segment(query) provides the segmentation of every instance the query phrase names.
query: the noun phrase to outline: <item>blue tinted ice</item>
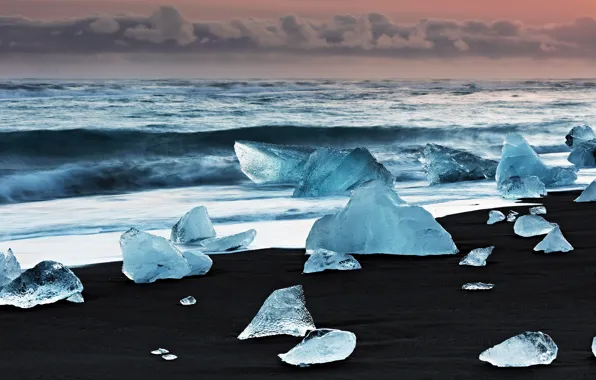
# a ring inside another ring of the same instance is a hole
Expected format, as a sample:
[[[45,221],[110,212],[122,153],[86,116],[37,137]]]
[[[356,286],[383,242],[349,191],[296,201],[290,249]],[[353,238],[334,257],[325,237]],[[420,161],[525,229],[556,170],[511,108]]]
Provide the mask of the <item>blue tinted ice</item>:
[[[558,347],[549,335],[539,332],[526,332],[509,339],[481,353],[478,359],[489,363],[497,367],[527,367],[537,365],[546,365],[550,364],[556,359],[558,351]]]
[[[171,241],[176,244],[185,244],[197,242],[203,239],[215,237],[216,234],[206,208],[203,206],[194,208],[184,215],[173,227],[171,233]]]
[[[571,148],[576,148],[580,143],[596,139],[593,129],[587,125],[582,126],[577,126],[573,128],[566,136],[566,144]]]
[[[493,246],[489,246],[491,247],[474,249],[460,261],[459,265],[466,266],[474,266],[478,267],[482,266],[486,266],[486,262],[487,258],[491,255],[495,247]]]
[[[318,249],[312,254],[305,263],[303,273],[312,273],[321,272],[327,270],[338,270],[342,271],[351,270],[357,270],[361,269],[360,263],[352,256],[348,254],[335,252],[322,249]]]
[[[201,245],[205,247],[208,252],[227,252],[245,248],[249,246],[254,240],[257,234],[256,230],[252,229],[247,231],[232,235],[224,237],[207,239],[202,241]]]
[[[501,212],[497,210],[493,210],[489,212],[489,218],[487,222],[487,224],[491,225],[505,220],[506,219],[505,215]]]
[[[534,236],[545,235],[552,231],[557,225],[549,222],[542,217],[537,215],[524,215],[517,219],[514,225],[514,232],[518,235],[524,237],[530,237]]]
[[[546,187],[537,176],[530,176],[528,177],[512,177],[503,181],[498,184],[498,189],[502,197],[506,199],[535,198],[539,198],[547,195]]]
[[[190,273],[186,276],[197,276],[206,274],[211,268],[213,263],[212,259],[204,253],[196,251],[185,251],[181,254],[187,262],[190,267]]]
[[[427,177],[431,185],[445,183],[494,178],[498,164],[496,161],[485,159],[467,152],[434,144],[427,144],[423,150],[422,157],[423,166]]]
[[[572,251],[574,249],[572,245],[567,241],[561,231],[559,226],[555,226],[546,236],[534,249],[534,251],[544,251],[545,253],[566,252]]]
[[[547,214],[547,210],[546,207],[542,206],[537,206],[529,209],[531,215],[545,215]]]
[[[321,329],[310,331],[303,341],[286,353],[278,355],[283,362],[296,366],[305,367],[316,364],[321,364],[344,360],[350,356],[356,347],[356,335],[351,332],[331,329]]]
[[[589,186],[585,189],[577,199],[575,199],[575,202],[581,203],[590,202],[595,202],[596,200],[596,180],[592,182],[591,182]]]
[[[18,261],[10,248],[5,252],[0,252],[0,288],[9,283],[21,275],[21,269],[20,265]]]

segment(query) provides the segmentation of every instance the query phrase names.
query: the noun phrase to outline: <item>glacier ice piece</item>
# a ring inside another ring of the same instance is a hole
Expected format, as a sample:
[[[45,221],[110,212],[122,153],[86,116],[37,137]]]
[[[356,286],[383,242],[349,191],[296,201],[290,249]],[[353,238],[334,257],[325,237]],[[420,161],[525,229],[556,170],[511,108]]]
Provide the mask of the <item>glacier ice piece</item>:
[[[185,251],[181,254],[186,260],[191,269],[189,274],[186,276],[198,276],[206,274],[211,269],[213,262],[211,258],[207,255],[201,252],[195,251]]]
[[[162,359],[166,361],[172,361],[177,359],[179,358],[175,355],[171,354],[164,354],[166,355],[162,355]]]
[[[125,275],[136,283],[151,283],[161,279],[180,279],[187,275],[191,272],[191,268],[187,261],[177,249],[167,239],[131,228],[120,237],[120,244],[123,256],[123,266],[122,270]]]
[[[592,342],[592,346],[591,347],[593,355],[596,357],[596,337],[594,337]]]
[[[283,362],[293,365],[303,367],[307,367],[314,364],[322,364],[344,360],[350,356],[356,347],[356,335],[351,332],[332,329],[317,329],[319,330],[310,331],[306,337],[297,345],[285,354],[278,355]]]
[[[550,364],[556,359],[558,351],[558,347],[549,335],[539,332],[526,332],[509,339],[481,353],[478,359],[489,363],[497,367],[527,367],[537,365],[546,365]]]
[[[296,146],[280,145],[248,141],[236,141],[234,148],[242,170],[249,179],[258,184],[297,184],[302,177],[304,166],[310,155],[316,149],[308,146]]]
[[[549,222],[542,217],[537,215],[525,215],[517,219],[514,225],[514,232],[518,235],[524,237],[531,237],[536,236],[545,235],[552,231],[557,225]]]
[[[474,249],[460,261],[459,265],[466,266],[476,266],[474,267],[486,266],[486,261],[493,251],[495,247],[493,246],[489,246],[491,247]]]
[[[218,238],[212,238],[204,240],[200,243],[210,252],[224,252],[233,251],[245,248],[249,246],[254,240],[257,234],[256,230],[252,229],[250,230],[229,236]]]
[[[547,214],[547,210],[546,207],[542,206],[537,206],[529,209],[531,215],[545,215]]]
[[[543,184],[547,186],[561,186],[573,183],[577,178],[577,168],[573,167],[550,167],[544,164],[537,154],[520,133],[509,133],[506,137],[503,147],[501,159],[497,168],[496,179],[500,189],[508,179],[515,177],[523,178],[533,176],[538,177]]]
[[[462,150],[450,148],[435,144],[427,144],[423,150],[421,160],[428,180],[431,185],[446,183],[494,178],[496,173],[498,162],[491,160],[485,159]]]
[[[151,350],[151,354],[156,355],[164,355],[169,353],[168,349],[160,348],[159,349],[152,351]]]
[[[58,301],[67,299],[74,295],[83,291],[83,286],[80,280],[70,269],[59,263],[54,261],[42,261],[32,268],[25,271],[22,274],[0,290],[0,305],[10,305],[22,308],[30,308],[41,305],[54,303]]]
[[[590,168],[596,166],[596,140],[592,140],[588,141],[582,141],[578,143],[574,144],[573,148],[567,159],[570,163],[574,164],[578,168]]]
[[[352,255],[330,251],[323,249],[318,249],[312,254],[305,263],[303,273],[311,273],[322,272],[326,270],[338,270],[342,271],[351,270],[358,270],[362,268],[360,264]]]
[[[583,142],[596,139],[596,136],[592,128],[587,125],[583,125],[581,126],[577,126],[571,129],[571,130],[566,136],[566,144],[571,148],[575,147]]]
[[[345,208],[335,214],[324,216],[315,222],[307,238],[306,247],[307,253],[311,254],[319,248],[342,253],[367,254],[389,254],[422,256],[456,254],[458,250],[451,236],[434,218],[431,214],[422,207],[407,205],[393,190],[389,188],[381,181],[373,181],[354,191],[350,200]]]
[[[268,297],[256,315],[250,323],[238,337],[241,340],[268,336],[279,335],[304,336],[308,331],[316,329],[313,319],[306,307],[306,302],[303,289],[301,285],[276,290]]]
[[[186,306],[195,305],[196,303],[196,299],[193,297],[191,295],[180,300],[181,305]]]
[[[500,222],[504,221],[506,219],[505,215],[501,212],[497,210],[493,210],[489,212],[489,218],[487,222],[487,224],[491,225]]]
[[[515,222],[519,214],[518,212],[511,210],[510,210],[507,216],[507,222],[511,222],[509,223]]]
[[[185,214],[173,227],[171,233],[171,241],[175,244],[184,244],[195,243],[203,239],[211,238],[217,236],[207,210],[204,206],[200,206],[194,208]]]
[[[21,275],[21,267],[12,250],[8,249],[5,253],[0,251],[0,288],[6,285]]]
[[[595,202],[596,200],[596,180],[594,180],[581,194],[574,202],[582,203],[591,202]]]
[[[502,197],[506,199],[535,198],[539,198],[547,195],[546,187],[542,181],[536,176],[530,176],[526,177],[511,177],[499,183],[498,189]]]
[[[74,303],[84,303],[84,298],[82,294],[83,293],[78,293],[74,294],[65,300]]]
[[[559,226],[555,226],[546,236],[534,249],[534,251],[543,251],[546,253],[565,252],[569,252],[574,249],[571,244],[567,241],[561,231]]]
[[[494,288],[494,284],[478,282],[474,282],[476,283],[467,283],[462,286],[463,291],[464,290],[473,291],[481,291],[490,290]]]
[[[380,180],[389,185],[393,184],[394,178],[390,172],[372,156],[366,148],[358,148],[351,150],[338,150],[330,148],[320,148],[311,154],[305,166],[303,175],[294,192],[293,197],[317,197],[344,194],[349,190],[354,189],[371,180]]]

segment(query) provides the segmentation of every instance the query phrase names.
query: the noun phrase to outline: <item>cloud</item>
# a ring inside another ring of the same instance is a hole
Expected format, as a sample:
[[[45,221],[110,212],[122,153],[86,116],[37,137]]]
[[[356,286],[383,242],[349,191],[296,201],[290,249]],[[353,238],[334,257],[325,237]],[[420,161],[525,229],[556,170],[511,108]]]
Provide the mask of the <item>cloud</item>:
[[[132,28],[126,29],[124,33],[125,37],[142,41],[149,41],[158,44],[168,40],[176,41],[177,44],[183,46],[193,43],[196,39],[194,32],[194,25],[188,21],[184,19],[178,10],[171,6],[162,6],[156,10],[150,18],[145,22],[150,25],[140,24]]]
[[[99,34],[112,34],[117,32],[121,28],[118,22],[112,18],[108,17],[100,17],[94,21],[89,24],[89,29],[93,32]],[[52,33],[60,32],[56,31]]]

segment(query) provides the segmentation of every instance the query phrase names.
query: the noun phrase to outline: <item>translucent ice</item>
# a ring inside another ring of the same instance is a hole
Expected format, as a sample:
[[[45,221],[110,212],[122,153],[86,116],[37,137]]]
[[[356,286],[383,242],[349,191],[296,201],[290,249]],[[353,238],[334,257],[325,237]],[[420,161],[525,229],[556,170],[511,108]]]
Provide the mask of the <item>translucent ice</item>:
[[[344,360],[351,355],[356,346],[356,335],[350,332],[332,329],[321,329],[310,331],[303,341],[286,353],[278,355],[283,362],[296,366],[305,367],[315,364],[320,364]]]
[[[323,249],[318,249],[312,254],[305,263],[303,273],[312,273],[321,272],[327,270],[338,270],[342,271],[349,270],[358,270],[362,268],[360,264],[352,255],[330,251]]]
[[[432,215],[421,207],[407,205],[395,192],[380,181],[374,181],[354,191],[348,204],[344,209],[335,214],[325,216],[315,222],[308,236],[306,243],[307,253],[312,253],[319,248],[342,253],[377,254],[377,253],[421,256],[454,254],[458,252],[457,248],[450,234],[436,221]]]
[[[550,167],[544,164],[536,153],[523,137],[520,133],[509,133],[506,138],[503,147],[501,160],[497,168],[496,178],[500,188],[504,182],[513,177],[518,177],[522,178],[526,177],[535,176],[539,178],[541,182],[548,186],[560,186],[572,183],[577,179],[576,171],[576,167]]]
[[[75,294],[65,300],[74,303],[84,303],[84,298],[82,294],[83,293],[77,293]]]
[[[575,198],[575,202],[581,203],[590,202],[595,202],[596,200],[596,180],[594,180],[581,194],[576,200]]]
[[[180,279],[191,273],[191,268],[180,252],[174,247],[170,241],[162,237],[156,236],[132,228],[120,237],[120,244],[123,256],[123,273],[136,283],[151,283],[160,279]]]
[[[507,222],[515,222],[519,214],[518,212],[511,210],[510,210],[507,216]]]
[[[474,249],[460,261],[459,265],[466,266],[474,266],[478,267],[482,266],[486,266],[486,261],[493,251],[495,247],[493,246],[489,246],[491,247]]]
[[[487,222],[487,224],[491,225],[505,220],[506,219],[504,214],[502,212],[495,210],[493,210],[489,212],[489,218]]]
[[[177,244],[186,244],[196,242],[203,239],[215,237],[216,233],[214,229],[206,208],[203,206],[194,208],[184,215],[173,227],[171,233],[171,241]]]
[[[547,213],[547,211],[546,207],[542,206],[536,206],[538,207],[533,207],[529,210],[531,215],[546,215]]]
[[[167,354],[170,352],[166,349],[160,348],[159,349],[152,351],[151,350],[151,354],[156,355],[162,355]]]
[[[591,347],[593,355],[596,356],[596,337],[594,337],[592,343],[592,347]]]
[[[18,261],[14,255],[11,249],[8,249],[6,253],[0,251],[0,288],[5,285],[9,283],[21,275],[21,269],[20,265]]]
[[[589,141],[583,141],[574,144],[572,151],[568,157],[567,160],[572,163],[578,168],[590,168],[596,166],[596,140],[591,140]]]
[[[162,355],[162,359],[168,361],[172,361],[177,359],[178,357],[176,355],[170,354],[164,354],[166,355]]]
[[[252,229],[247,231],[233,235],[228,236],[220,238],[213,238],[204,240],[200,243],[210,252],[225,252],[232,251],[245,248],[249,246],[254,240],[256,236],[256,230]]]
[[[302,285],[295,286],[276,290],[268,297],[252,321],[238,337],[241,340],[268,336],[279,335],[304,336],[308,331],[316,329],[312,317],[306,307],[306,303]]]
[[[555,226],[546,236],[534,249],[534,251],[544,251],[545,253],[564,252],[568,252],[574,249],[571,245],[565,238],[560,230],[559,226]]]
[[[237,141],[234,146],[235,151],[239,161],[241,169],[252,181],[258,184],[273,183],[287,183],[296,184],[301,179],[304,166],[310,155],[315,149],[310,147],[302,146],[288,146],[246,141]]]
[[[304,168],[303,176],[294,192],[293,197],[314,197],[341,194],[358,187],[369,180],[381,180],[387,184],[392,184],[394,179],[390,172],[372,156],[366,148],[357,148],[353,150],[338,150],[330,148],[320,148],[311,154]]]
[[[58,301],[67,299],[74,295],[83,291],[83,286],[80,280],[70,269],[59,263],[52,261],[42,261],[34,267],[25,271],[18,277],[0,290],[0,305],[10,305],[22,308],[31,308],[35,306],[54,303]]]
[[[180,300],[181,305],[186,306],[194,305],[196,304],[196,300],[194,297],[190,296],[188,297],[186,297]]]
[[[498,164],[496,161],[485,159],[467,152],[434,144],[427,144],[423,150],[422,157],[423,166],[427,177],[431,185],[445,183],[494,178]]]
[[[191,269],[190,273],[186,276],[198,276],[206,274],[211,268],[213,263],[212,259],[208,256],[200,252],[194,251],[184,251],[182,254],[186,260]]]
[[[577,126],[573,128],[566,136],[566,144],[571,148],[576,147],[579,143],[591,140],[596,139],[596,135],[595,135],[593,130],[587,124],[582,126]]]
[[[494,284],[478,282],[474,282],[476,283],[468,283],[463,285],[462,288],[463,290],[474,291],[490,290],[494,288]]]
[[[543,235],[547,234],[553,230],[557,225],[549,222],[542,217],[537,215],[524,215],[517,220],[514,225],[514,232],[518,235],[524,237],[529,237]]]
[[[547,365],[551,363],[556,359],[558,351],[558,347],[549,335],[539,332],[526,332],[509,339],[481,353],[478,359],[489,363],[497,367],[527,367],[535,365]]]
[[[502,197],[506,199],[535,198],[539,198],[547,195],[546,187],[542,181],[536,176],[530,176],[526,177],[511,177],[499,183],[498,189]]]

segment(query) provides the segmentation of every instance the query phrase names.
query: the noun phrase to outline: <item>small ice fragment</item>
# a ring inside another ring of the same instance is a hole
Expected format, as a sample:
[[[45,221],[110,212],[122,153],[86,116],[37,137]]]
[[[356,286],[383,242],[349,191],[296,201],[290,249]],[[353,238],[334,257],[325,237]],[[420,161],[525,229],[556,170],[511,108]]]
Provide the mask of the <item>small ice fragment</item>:
[[[474,267],[486,266],[486,260],[491,254],[495,247],[493,246],[489,246],[491,247],[474,249],[460,261],[459,265],[466,266],[476,266]]]
[[[176,355],[170,354],[165,354],[167,355],[162,355],[162,359],[164,359],[166,361],[172,361],[177,359],[178,357]]]
[[[536,206],[538,207],[533,207],[529,210],[531,215],[546,215],[547,213],[547,211],[546,207],[542,206]]]
[[[21,275],[21,269],[20,265],[18,261],[14,255],[12,250],[8,248],[7,252],[0,252],[0,288],[5,285],[9,283]]]
[[[559,226],[555,226],[546,236],[534,249],[534,251],[544,251],[545,253],[564,252],[568,252],[574,249],[572,245],[567,241],[561,231]]]
[[[207,249],[208,252],[228,252],[237,250],[245,248],[249,246],[254,240],[257,234],[256,230],[252,229],[250,230],[229,236],[218,238],[212,238],[204,240],[200,243]]]
[[[268,297],[256,315],[250,323],[238,337],[241,340],[276,335],[304,336],[308,331],[316,329],[313,319],[306,307],[306,303],[302,285],[295,286],[276,290]]]
[[[487,224],[491,225],[500,222],[504,221],[506,219],[504,214],[502,212],[495,210],[493,210],[489,212],[489,220],[488,218]]]
[[[592,347],[591,347],[593,355],[596,357],[596,337],[594,337],[592,343]]]
[[[198,276],[206,274],[212,268],[213,262],[211,258],[207,255],[201,252],[195,251],[184,251],[182,254],[185,259],[186,259],[188,264],[191,268],[191,272],[186,276]]]
[[[0,290],[0,305],[10,305],[22,308],[30,308],[40,305],[49,304],[69,298],[75,294],[83,291],[83,286],[80,280],[70,269],[59,263],[52,261],[42,261],[34,267],[25,271],[19,276]]]
[[[190,296],[189,296],[180,300],[180,303],[184,306],[186,306],[195,305],[197,301],[196,300],[194,297]]]
[[[421,159],[427,178],[431,185],[442,183],[447,183],[494,178],[498,162],[491,160],[485,159],[462,150],[450,148],[435,144],[427,144],[423,150]]]
[[[536,176],[520,177],[515,176],[504,180],[498,184],[498,189],[502,197],[506,199],[536,198],[540,198],[547,195],[545,184]]]
[[[318,249],[309,257],[304,266],[303,274],[321,272],[328,270],[337,270],[341,271],[352,270],[357,270],[361,269],[360,263],[352,256],[348,254],[334,252],[323,249]]]
[[[152,351],[151,350],[151,354],[156,355],[164,355],[169,353],[168,349],[160,348],[159,349]]]
[[[514,225],[514,232],[518,235],[524,237],[530,237],[542,235],[545,235],[552,231],[557,225],[549,222],[542,217],[537,215],[524,215],[517,220]]]
[[[558,351],[558,347],[549,335],[539,332],[526,332],[509,339],[481,353],[478,359],[489,363],[497,367],[527,367],[535,365],[546,365],[550,364],[556,359]]]
[[[494,285],[494,284],[478,282],[474,282],[476,283],[467,283],[462,286],[462,290],[477,291],[489,290],[493,289]]]
[[[510,210],[507,216],[507,222],[515,222],[519,214],[518,212],[511,210]]]
[[[590,183],[590,184],[581,194],[576,200],[575,198],[575,202],[581,203],[590,202],[595,202],[596,200],[596,180],[595,180]]]
[[[195,243],[203,239],[211,238],[216,236],[216,234],[207,210],[204,206],[194,208],[185,214],[172,228],[170,240],[176,244],[184,244]]]
[[[82,294],[83,293],[77,293],[75,294],[65,300],[74,303],[84,303],[84,298]]]
[[[321,329],[310,331],[306,337],[297,345],[285,354],[278,355],[283,362],[293,365],[303,367],[307,367],[314,364],[320,364],[344,360],[351,355],[356,346],[356,335],[350,332],[332,329]]]

